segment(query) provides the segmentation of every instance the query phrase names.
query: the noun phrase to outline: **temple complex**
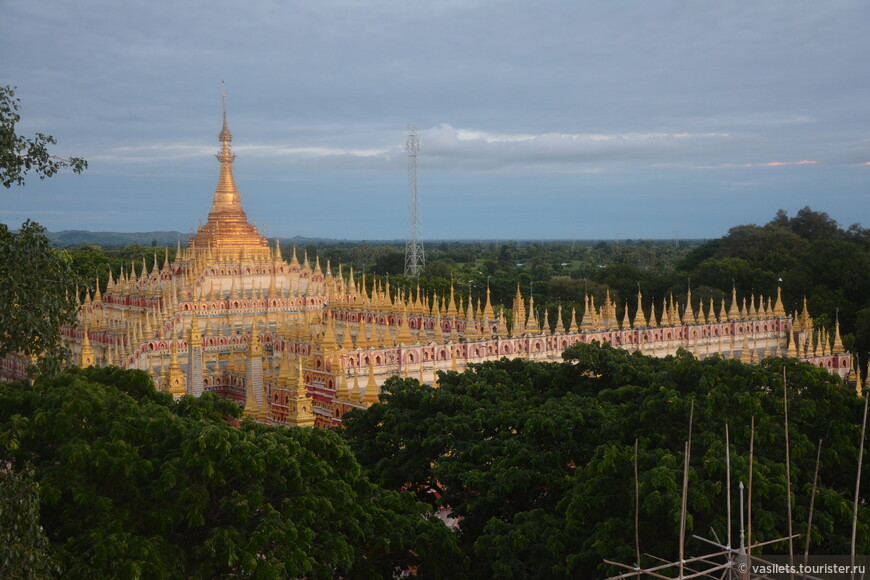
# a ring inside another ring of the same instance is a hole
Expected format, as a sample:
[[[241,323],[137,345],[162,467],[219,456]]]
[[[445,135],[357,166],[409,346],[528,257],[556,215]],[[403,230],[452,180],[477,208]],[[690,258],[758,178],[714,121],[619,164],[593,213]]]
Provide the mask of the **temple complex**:
[[[180,397],[211,391],[240,402],[245,414],[265,423],[298,426],[337,426],[346,410],[366,407],[377,401],[382,384],[393,375],[418,378],[423,383],[437,384],[439,371],[462,371],[468,364],[512,356],[541,361],[561,360],[562,351],[573,344],[597,341],[654,356],[668,356],[683,348],[701,358],[717,354],[751,363],[770,356],[797,357],[847,378],[852,372],[852,356],[844,350],[837,326],[833,337],[815,329],[805,301],[802,312],[786,313],[779,292],[776,297],[738,297],[735,291],[727,302],[700,304],[692,300],[690,290],[685,305],[670,298],[646,311],[639,292],[635,317],[618,320],[616,305],[608,294],[600,306],[588,297],[579,321],[575,310],[560,312],[555,323],[537,319],[533,298],[527,301],[517,289],[509,328],[506,317],[496,315],[487,290],[485,303],[459,303],[454,296],[432,296],[394,292],[387,283],[365,279],[307,255],[284,257],[277,242],[272,246],[247,219],[233,176],[232,138],[224,112],[218,157],[220,172],[207,222],[191,237],[188,248],[178,247],[173,261],[167,252],[162,264],[133,263],[115,278],[110,271],[106,291],[84,296],[76,326],[64,329],[64,339],[79,365],[115,365],[150,372],[159,388]],[[3,361],[0,373],[13,377],[23,374],[27,362],[10,357]]]

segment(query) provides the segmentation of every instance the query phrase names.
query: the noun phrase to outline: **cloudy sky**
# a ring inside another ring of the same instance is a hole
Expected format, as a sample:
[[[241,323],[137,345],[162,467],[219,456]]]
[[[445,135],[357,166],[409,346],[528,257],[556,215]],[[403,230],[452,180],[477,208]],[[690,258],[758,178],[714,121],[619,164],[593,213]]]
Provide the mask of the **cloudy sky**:
[[[398,1],[148,2],[0,0],[0,85],[15,85],[22,103],[20,133],[47,132],[58,138],[57,153],[87,157],[91,167],[82,175],[63,175],[0,193],[0,221],[15,225],[30,217],[49,228],[111,231],[192,230],[207,214],[218,175],[217,138],[221,122],[221,81],[225,81],[237,181],[248,215],[270,235],[392,240],[408,234],[407,156],[403,148],[409,125],[416,125],[422,141],[418,177],[424,238],[574,239],[713,238],[742,223],[767,223],[781,207],[792,215],[803,206],[827,212],[842,224],[870,224],[870,2],[819,1]]]

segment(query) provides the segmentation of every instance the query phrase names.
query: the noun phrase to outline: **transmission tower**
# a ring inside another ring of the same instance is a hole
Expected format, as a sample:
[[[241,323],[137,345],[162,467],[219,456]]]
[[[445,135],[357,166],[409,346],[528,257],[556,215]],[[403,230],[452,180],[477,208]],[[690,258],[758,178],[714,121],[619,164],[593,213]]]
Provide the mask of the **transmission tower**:
[[[405,148],[408,153],[408,180],[411,197],[409,205],[409,237],[406,244],[404,272],[406,276],[418,276],[422,271],[425,265],[424,251],[420,221],[419,202],[417,182],[417,158],[420,147],[420,141],[415,126],[410,126]]]

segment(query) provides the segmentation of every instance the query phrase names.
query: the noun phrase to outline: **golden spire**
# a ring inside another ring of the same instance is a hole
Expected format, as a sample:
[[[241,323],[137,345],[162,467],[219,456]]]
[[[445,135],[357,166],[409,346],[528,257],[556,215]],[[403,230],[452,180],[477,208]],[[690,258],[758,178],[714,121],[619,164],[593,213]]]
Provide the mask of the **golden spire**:
[[[170,363],[168,367],[166,376],[167,380],[167,390],[174,396],[180,396],[185,394],[185,384],[184,375],[178,360],[178,348],[177,341],[172,340],[170,352],[171,354]]]
[[[336,392],[336,399],[345,401],[350,400],[350,393],[346,373],[342,367],[336,355],[333,364],[333,372],[338,373],[338,384]]]
[[[86,323],[83,329],[83,335],[80,354],[79,366],[83,368],[93,366],[94,362],[95,362],[93,349],[88,336],[88,327]]]
[[[241,203],[240,196],[233,178],[232,165],[236,157],[231,148],[232,136],[227,125],[226,93],[223,93],[223,125],[218,137],[221,144],[220,152],[216,155],[221,167],[218,183],[214,192],[212,208],[208,215],[207,223],[199,228],[192,240],[198,248],[207,248],[210,244],[215,246],[219,252],[224,248],[240,249],[245,248],[260,249],[262,253],[269,253],[268,241],[259,235],[255,226],[250,224]]]
[[[487,282],[486,303],[484,310],[484,318],[487,322],[495,319],[495,315],[491,303],[491,294],[490,289],[489,282]]]
[[[513,323],[511,331],[511,335],[515,337],[522,336],[525,332],[525,328],[524,328],[526,315],[524,303],[519,284],[517,284],[517,290],[513,304]]]
[[[449,303],[447,311],[447,316],[452,317],[457,316],[458,312],[455,301],[455,297],[453,285],[451,284],[450,290],[450,294]]]
[[[683,314],[683,320],[682,320],[684,324],[697,324],[697,319],[694,313],[692,305],[692,300],[691,287],[687,291],[687,295],[686,308]]]
[[[367,335],[367,328],[365,318],[364,316],[360,316],[359,323],[356,339],[356,349],[368,349],[371,345]]]
[[[327,353],[331,353],[338,349],[338,345],[337,341],[333,315],[327,313],[328,319],[326,323],[326,328],[323,334],[320,345],[322,352]]]
[[[562,306],[560,303],[557,307],[557,321],[555,331],[555,333],[561,335],[566,333],[563,322],[562,310]]]
[[[260,416],[260,411],[254,391],[252,382],[249,377],[246,381],[246,400],[243,412],[243,416],[256,418]]]
[[[482,307],[480,298],[478,298],[477,303],[477,314],[479,317],[477,322],[478,330],[477,339],[482,340],[489,337],[492,333],[489,325],[484,317],[484,311]]]
[[[540,329],[538,321],[535,314],[534,301],[533,296],[530,296],[530,300],[529,307],[528,316],[525,327],[525,332],[534,335],[540,334]]]
[[[727,313],[727,320],[730,321],[736,320],[740,318],[740,313],[737,299],[736,290],[736,286],[732,286],[732,299],[731,306]],[[724,307],[724,297],[723,299],[723,309]],[[725,320],[723,317],[723,321]]]
[[[583,330],[589,330],[593,328],[593,323],[592,316],[590,312],[592,307],[592,303],[588,294],[584,295],[584,309],[580,324]]]
[[[201,347],[203,342],[202,339],[202,334],[200,331],[197,318],[194,314],[191,321],[189,346],[192,348],[195,347]]]
[[[643,328],[647,327],[647,321],[645,315],[643,311],[642,300],[642,294],[639,289],[637,297],[637,308],[634,321],[633,326]]]
[[[468,301],[468,306],[466,312],[466,325],[463,333],[463,337],[467,339],[471,339],[475,338],[476,331],[475,327],[476,323],[474,315],[474,311],[471,297],[469,294]]]
[[[777,297],[773,312],[773,316],[776,317],[781,318],[786,316],[782,301],[781,292],[781,287],[782,286],[778,285],[777,290]]]
[[[403,309],[403,314],[400,320],[400,326],[397,331],[396,342],[400,345],[409,345],[413,344],[413,339],[410,331],[407,307]]]
[[[93,302],[100,302],[102,299],[102,295],[100,289],[99,275],[96,278],[96,287],[93,299]]]
[[[353,389],[349,396],[352,396],[352,393],[358,393],[359,395],[358,400],[362,400],[361,388],[359,382],[359,368],[357,364],[354,368],[354,374]]]
[[[364,403],[367,406],[378,402],[379,388],[376,382],[373,364],[373,359],[369,359],[368,379],[364,395],[360,402]]]
[[[845,352],[844,346],[841,339],[839,322],[837,317],[835,325],[835,335],[834,342],[832,350],[832,354],[840,354]]]
[[[251,334],[248,353],[251,358],[258,357],[263,355],[263,348],[260,339],[258,326],[256,317],[253,318],[251,325]]]
[[[341,348],[346,351],[354,350],[353,342],[351,336],[351,330],[350,321],[345,321],[344,330],[342,338]]]

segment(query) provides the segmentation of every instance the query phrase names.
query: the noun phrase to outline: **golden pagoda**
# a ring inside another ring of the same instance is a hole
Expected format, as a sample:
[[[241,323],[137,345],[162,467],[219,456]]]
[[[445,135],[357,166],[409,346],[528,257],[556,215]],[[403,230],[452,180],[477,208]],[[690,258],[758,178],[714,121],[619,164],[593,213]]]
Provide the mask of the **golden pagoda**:
[[[208,248],[215,253],[218,262],[234,262],[239,260],[243,252],[247,258],[257,260],[271,257],[267,239],[259,235],[256,227],[250,224],[241,203],[240,195],[236,186],[232,170],[232,165],[236,157],[232,152],[232,136],[228,127],[226,109],[226,94],[224,96],[223,125],[218,137],[221,144],[220,152],[216,155],[221,167],[218,182],[214,192],[212,205],[207,221],[190,240],[192,246],[199,248]]]
[[[553,330],[545,309],[542,332],[533,302],[524,298],[518,286],[511,310],[492,308],[488,286],[485,296],[468,296],[464,313],[458,306],[452,283],[446,297],[392,291],[390,284],[345,277],[341,267],[321,269],[319,257],[305,254],[301,265],[294,247],[289,264],[283,257],[279,243],[272,247],[248,220],[232,172],[234,156],[224,100],[223,123],[218,138],[220,171],[207,221],[190,239],[186,249],[179,242],[173,261],[167,252],[162,266],[133,265],[109,276],[105,291],[86,296],[80,307],[76,326],[64,329],[64,339],[79,364],[113,365],[150,372],[159,388],[179,396],[197,396],[209,390],[238,402],[252,419],[270,424],[331,427],[340,425],[345,411],[377,404],[383,384],[392,376],[427,375],[435,381],[438,373],[505,356],[557,361],[566,347],[579,343],[608,342],[656,356],[673,355],[695,337],[695,354],[701,356],[698,338],[703,338],[705,353],[750,356],[750,352],[796,355],[846,377],[853,363],[837,333],[824,356],[800,349],[813,338],[813,323],[805,306],[798,319],[785,314],[779,292],[773,308],[758,308],[751,298],[751,318],[741,314],[736,289],[732,290],[730,310],[722,299],[718,320],[711,300],[709,311],[665,298],[660,323],[653,300],[648,318],[640,288],[632,323],[625,308],[622,325],[617,323],[615,301],[607,294],[597,309],[595,296],[587,296],[579,325],[573,305],[567,330],[560,306]],[[0,361],[0,374],[14,376],[21,364],[9,357]],[[360,374],[366,372],[364,389],[359,386]],[[353,389],[348,389],[348,373],[353,373]]]

